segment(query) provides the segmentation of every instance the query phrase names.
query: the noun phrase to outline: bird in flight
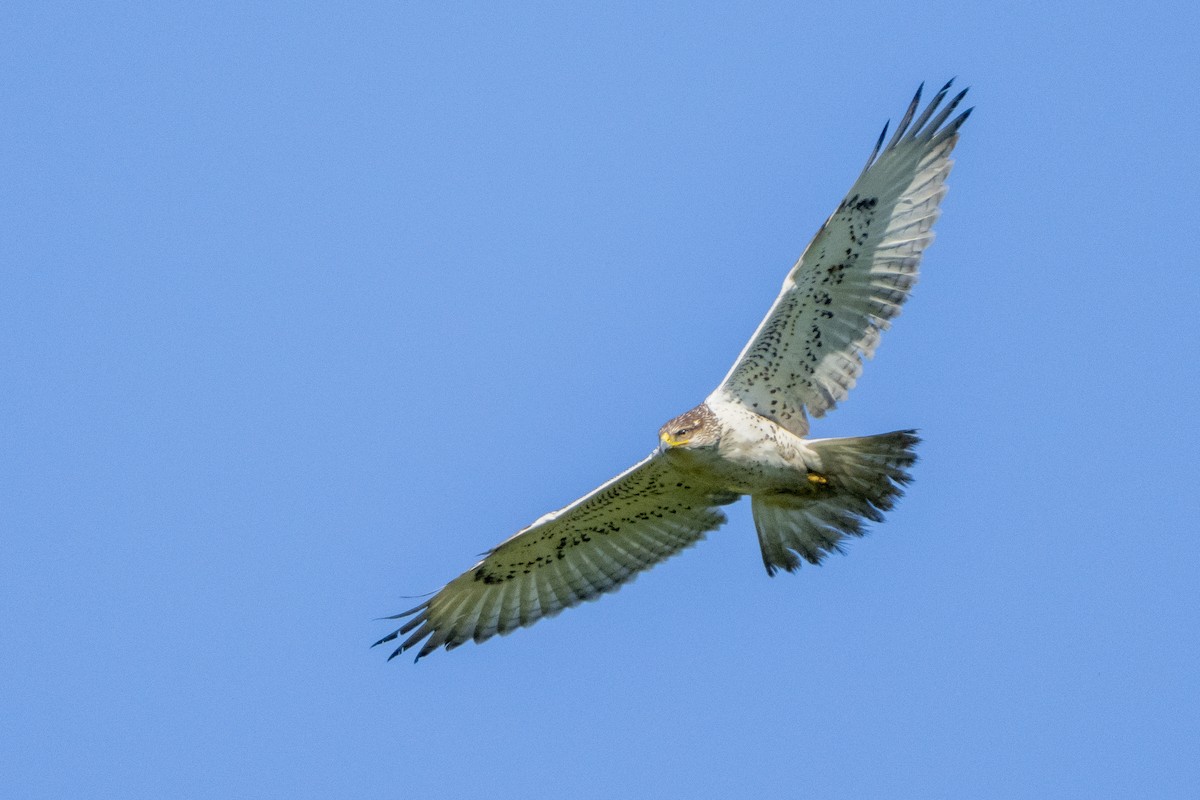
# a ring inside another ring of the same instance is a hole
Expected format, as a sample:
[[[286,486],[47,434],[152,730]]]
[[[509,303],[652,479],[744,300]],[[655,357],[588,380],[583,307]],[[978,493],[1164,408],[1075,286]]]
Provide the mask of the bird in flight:
[[[489,551],[483,559],[416,607],[386,619],[408,619],[375,645],[399,641],[389,659],[416,647],[418,660],[436,650],[506,634],[620,587],[641,572],[691,545],[727,521],[720,508],[748,494],[767,574],[798,569],[804,560],[816,565],[830,551],[841,551],[844,538],[864,534],[864,521],[880,522],[908,484],[918,439],[913,429],[853,438],[809,438],[808,417],[821,417],[845,398],[915,284],[922,253],[931,242],[958,133],[972,109],[953,115],[967,91],[962,91],[943,104],[951,84],[947,83],[919,114],[920,88],[889,140],[885,126],[861,174],[785,278],[781,292],[725,378],[701,404],[661,426],[657,449],[639,463],[562,509],[548,513]]]

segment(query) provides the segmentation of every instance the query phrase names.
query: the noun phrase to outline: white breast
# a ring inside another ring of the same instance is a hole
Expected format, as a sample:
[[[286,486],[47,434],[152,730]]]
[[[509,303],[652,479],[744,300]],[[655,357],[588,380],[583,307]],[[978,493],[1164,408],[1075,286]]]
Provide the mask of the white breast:
[[[729,488],[747,495],[794,487],[798,479],[810,470],[819,469],[819,459],[805,441],[777,424],[747,409],[738,402],[723,402],[710,398],[707,402],[721,423],[722,435],[719,447],[705,459],[705,467],[726,481]]]

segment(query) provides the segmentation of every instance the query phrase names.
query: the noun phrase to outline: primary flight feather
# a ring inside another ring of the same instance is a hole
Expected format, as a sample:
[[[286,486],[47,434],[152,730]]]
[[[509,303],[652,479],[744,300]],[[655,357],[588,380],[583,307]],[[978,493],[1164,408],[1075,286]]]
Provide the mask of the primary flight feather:
[[[546,515],[495,547],[482,560],[416,607],[388,619],[409,618],[376,645],[400,640],[390,657],[419,646],[417,656],[506,633],[613,590],[651,566],[693,544],[727,520],[720,507],[748,495],[767,573],[796,570],[804,560],[816,564],[848,535],[862,535],[865,521],[880,521],[908,483],[918,440],[913,430],[855,438],[808,439],[808,416],[820,417],[845,398],[917,279],[920,257],[931,240],[959,132],[971,109],[952,116],[967,92],[960,92],[943,105],[950,86],[948,82],[918,116],[920,88],[885,146],[886,126],[860,176],[787,275],[778,297],[721,384],[702,404],[663,425],[657,448],[650,456],[574,503]]]

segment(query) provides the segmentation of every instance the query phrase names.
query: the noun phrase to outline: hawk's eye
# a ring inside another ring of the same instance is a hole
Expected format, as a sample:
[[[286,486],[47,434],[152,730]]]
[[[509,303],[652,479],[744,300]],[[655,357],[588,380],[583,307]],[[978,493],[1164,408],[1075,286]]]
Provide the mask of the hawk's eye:
[[[685,428],[681,428],[675,432],[675,437],[681,437],[689,433],[691,429]]]

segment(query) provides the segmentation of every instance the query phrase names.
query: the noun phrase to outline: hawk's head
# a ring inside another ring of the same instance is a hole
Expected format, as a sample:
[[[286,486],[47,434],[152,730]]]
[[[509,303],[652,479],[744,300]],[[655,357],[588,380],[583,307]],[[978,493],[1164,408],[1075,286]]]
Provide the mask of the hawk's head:
[[[676,448],[699,448],[715,446],[720,439],[720,428],[716,417],[707,404],[703,403],[698,406],[671,420],[661,427],[659,433],[660,451]]]

